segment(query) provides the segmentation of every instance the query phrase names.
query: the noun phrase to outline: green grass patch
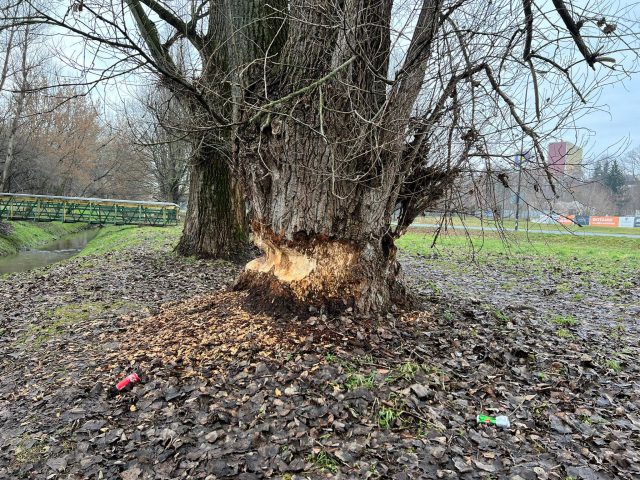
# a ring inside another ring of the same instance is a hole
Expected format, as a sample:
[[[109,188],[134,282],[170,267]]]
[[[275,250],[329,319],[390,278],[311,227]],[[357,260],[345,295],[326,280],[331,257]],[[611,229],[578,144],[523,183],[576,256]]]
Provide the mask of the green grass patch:
[[[18,344],[23,344],[28,343],[34,347],[38,348],[48,341],[61,333],[67,327],[78,324],[92,318],[96,318],[107,311],[114,311],[129,306],[136,306],[124,301],[116,301],[107,303],[97,302],[70,303],[53,309],[45,314],[46,316],[44,320],[38,324],[31,325],[24,334],[17,339]]]
[[[323,472],[338,473],[339,465],[336,459],[330,454],[323,450],[321,451],[307,456],[306,461],[313,464]]]
[[[507,325],[510,321],[507,315],[504,314],[500,309],[496,309],[493,313],[494,318],[501,324],[503,325]]]
[[[556,335],[561,338],[572,338],[573,336],[569,330],[563,328],[556,330]]]
[[[390,383],[396,382],[400,380],[409,381],[413,380],[417,374],[422,369],[421,365],[411,361],[406,361],[391,371],[385,379],[385,382]]]
[[[375,379],[376,377],[374,371],[366,375],[359,373],[348,373],[344,383],[345,388],[350,391],[360,388],[373,389],[375,385]]]
[[[549,272],[556,268],[578,271],[585,275],[582,280],[595,282],[608,287],[624,289],[640,270],[640,239],[616,237],[581,237],[569,235],[554,235],[518,233],[507,233],[505,238],[494,232],[469,231],[468,236],[460,234],[443,234],[438,238],[436,246],[432,248],[434,233],[426,230],[422,232],[409,232],[397,241],[398,247],[406,252],[425,256],[437,252],[437,257],[431,257],[428,261],[437,261],[445,263],[452,268],[458,265],[467,265],[472,257],[478,264],[498,266],[517,275]],[[562,282],[559,288],[559,293],[566,293],[571,291],[570,283]],[[516,289],[526,287],[518,282]]]
[[[618,361],[613,359],[610,359],[606,361],[606,367],[615,372],[615,373],[619,373],[622,372],[623,368],[622,367]]]
[[[101,255],[110,252],[127,250],[133,248],[143,246],[147,249],[157,251],[173,249],[177,243],[182,232],[182,225],[170,227],[148,227],[126,226],[110,226],[102,228],[96,237],[88,243],[79,256],[84,256]]]
[[[577,260],[604,261],[615,263],[624,263],[640,266],[640,239],[613,237],[579,237],[570,235],[552,236],[543,234],[507,233],[506,239],[501,237],[495,232],[469,232],[469,236],[452,234],[440,235],[435,248],[443,255],[467,255],[474,252],[478,261],[489,261],[496,256],[516,255],[541,259],[550,257],[557,260],[575,264]],[[397,245],[408,252],[425,254],[432,253],[433,233],[429,232],[421,233],[411,232],[398,239]]]
[[[392,407],[388,407],[384,406],[386,407],[381,407],[378,413],[378,424],[381,428],[386,429],[391,428],[400,417],[403,412]]]
[[[568,326],[574,326],[578,325],[579,321],[574,317],[570,315],[559,315],[552,318],[551,322],[557,325]]]
[[[392,394],[387,402],[381,405],[377,413],[377,422],[379,427],[383,429],[389,429],[398,426],[405,426],[413,421],[411,417],[403,418],[405,411],[405,404],[402,398],[395,394]]]
[[[16,222],[0,222],[0,224],[4,227],[0,229],[0,256],[2,256],[14,254],[21,250],[42,246],[66,235],[84,230],[88,228],[88,224],[80,223],[42,222],[36,222],[18,221]]]
[[[20,441],[16,447],[14,453],[14,463],[18,465],[35,464],[45,457],[47,449],[46,442],[39,439],[32,439],[29,434],[25,434],[21,437]]]
[[[400,365],[398,372],[399,376],[405,380],[409,381],[413,379],[420,369],[420,366],[416,363],[411,361],[407,361]]]

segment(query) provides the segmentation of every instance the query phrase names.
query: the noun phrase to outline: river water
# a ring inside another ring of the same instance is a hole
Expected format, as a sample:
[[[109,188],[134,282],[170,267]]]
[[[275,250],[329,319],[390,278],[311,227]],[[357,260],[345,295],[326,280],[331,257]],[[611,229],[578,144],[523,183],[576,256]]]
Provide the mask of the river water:
[[[16,254],[3,257],[0,257],[0,274],[25,271],[45,266],[69,258],[82,250],[87,243],[97,235],[99,229],[91,229],[67,235],[49,244],[33,249],[22,251]]]

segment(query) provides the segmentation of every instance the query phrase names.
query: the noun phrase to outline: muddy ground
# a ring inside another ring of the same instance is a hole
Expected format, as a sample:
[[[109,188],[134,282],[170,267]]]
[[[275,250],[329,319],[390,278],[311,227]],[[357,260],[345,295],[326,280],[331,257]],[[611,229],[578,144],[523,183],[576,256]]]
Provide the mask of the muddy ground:
[[[178,259],[172,254],[138,247],[97,257],[78,258],[42,270],[0,278],[0,478],[120,478],[124,479],[223,478],[470,478],[577,479],[640,478],[640,376],[638,334],[640,284],[637,273],[624,282],[610,282],[577,268],[506,262],[474,267],[462,259],[403,255],[407,281],[423,302],[419,310],[372,318],[327,318],[317,312],[307,320],[263,314],[247,308],[247,296],[224,289],[238,271],[231,263]],[[143,375],[143,382],[122,396],[109,396],[109,387],[133,370]],[[506,430],[476,423],[477,413],[508,415],[512,426]]]

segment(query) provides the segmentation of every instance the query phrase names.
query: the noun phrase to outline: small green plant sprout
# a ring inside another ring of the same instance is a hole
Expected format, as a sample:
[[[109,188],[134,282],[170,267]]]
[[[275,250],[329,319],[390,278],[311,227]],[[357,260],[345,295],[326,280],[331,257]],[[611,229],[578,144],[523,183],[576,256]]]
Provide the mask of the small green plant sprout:
[[[322,471],[325,472],[338,473],[338,463],[336,459],[330,454],[323,450],[317,453],[307,456],[306,461],[313,464]]]
[[[593,422],[591,415],[590,415],[587,413],[581,413],[579,417],[580,421],[585,424],[592,424]]]
[[[399,376],[407,380],[412,380],[419,371],[420,367],[417,363],[411,361],[407,361],[400,366],[399,371]]]
[[[578,320],[574,317],[570,315],[557,315],[551,319],[552,323],[557,324],[555,325],[570,326],[575,326],[579,324]]]
[[[391,383],[399,380],[403,380],[410,381],[414,379],[416,375],[422,367],[418,364],[412,361],[407,361],[402,364],[398,367],[393,370],[385,379],[386,382]]]
[[[493,316],[502,324],[506,325],[510,321],[508,317],[499,309],[497,309],[493,312]]]
[[[401,423],[402,417],[404,413],[404,402],[402,398],[395,394],[391,394],[388,400],[381,405],[377,415],[377,422],[380,428],[389,429],[393,427],[397,422]]]
[[[625,334],[626,328],[623,322],[624,321],[618,320],[615,325],[610,325],[609,328],[611,338],[616,339],[620,339]]]
[[[325,361],[326,359],[327,363],[333,363],[337,361],[337,359],[336,355],[332,352],[328,352],[325,356]]]
[[[573,336],[569,330],[563,328],[556,330],[556,335],[561,338],[572,338]]]
[[[402,412],[398,410],[393,407],[388,407],[384,406],[379,409],[378,415],[378,425],[384,429],[388,429],[392,427],[397,419],[399,418]]]
[[[347,390],[351,391],[360,388],[372,389],[375,385],[375,374],[376,373],[372,372],[366,375],[359,373],[348,373],[344,385]]]
[[[364,365],[373,365],[374,363],[374,359],[372,354],[370,353],[366,353],[362,358],[362,359],[361,363]]]
[[[606,364],[607,368],[608,368],[616,373],[620,373],[623,369],[619,362],[618,361],[613,359],[606,360]]]

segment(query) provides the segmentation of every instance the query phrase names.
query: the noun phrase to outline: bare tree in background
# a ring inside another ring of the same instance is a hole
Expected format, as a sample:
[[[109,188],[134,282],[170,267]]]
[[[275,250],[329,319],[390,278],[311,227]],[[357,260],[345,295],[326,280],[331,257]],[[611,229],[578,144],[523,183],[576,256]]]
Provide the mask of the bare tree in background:
[[[9,108],[12,117],[7,130],[7,144],[2,173],[0,180],[0,191],[5,192],[9,191],[10,181],[10,175],[14,161],[18,129],[22,120],[23,111],[28,90],[29,90],[29,76],[33,65],[30,65],[28,55],[30,42],[33,40],[30,36],[31,25],[27,23],[23,30],[20,34],[21,38],[19,44],[19,59],[17,72],[14,73],[14,89]],[[8,61],[11,55],[11,41],[8,46],[5,66],[2,73],[2,82],[5,83],[8,76]],[[13,40],[13,31],[9,39]]]
[[[144,91],[139,102],[143,107],[133,115],[129,115],[129,128],[132,133],[135,145],[144,163],[141,167],[149,172],[152,179],[152,187],[157,193],[157,200],[179,203],[186,194],[188,186],[189,162],[192,146],[190,140],[190,132],[184,130],[184,125],[188,124],[186,114],[177,100],[170,91],[160,85],[155,85]]]
[[[336,0],[163,2],[156,0],[126,0],[124,6],[101,1],[74,4],[75,14],[35,7],[37,15],[23,21],[54,24],[118,54],[118,60],[155,73],[182,99],[193,121],[191,129],[200,136],[191,180],[190,211],[182,245],[195,246],[202,232],[229,224],[218,220],[229,213],[231,174],[242,182],[250,201],[254,238],[264,255],[248,264],[237,286],[304,304],[352,306],[361,311],[383,310],[403,295],[394,243],[417,215],[437,202],[459,195],[457,177],[479,171],[491,174],[514,153],[532,152],[530,161],[523,170],[547,177],[550,195],[555,194],[551,171],[547,168],[543,144],[555,132],[573,124],[603,84],[618,80],[635,61],[636,36],[625,10],[608,1],[589,2],[587,9],[562,0],[405,0]],[[194,52],[191,68],[177,68],[173,54],[178,43]],[[232,228],[218,239],[227,246],[235,232]],[[395,211],[398,215],[397,227],[390,224]]]
[[[640,145],[631,150],[626,153],[621,159],[621,165],[624,171],[628,176],[631,181],[636,183],[640,183]]]
[[[11,54],[14,47],[14,41],[16,30],[16,28],[9,27],[4,33],[6,34],[4,40],[2,44],[3,49],[1,58],[2,64],[0,72],[0,91],[1,93],[4,89],[5,84],[8,77],[10,60],[11,60]]]

